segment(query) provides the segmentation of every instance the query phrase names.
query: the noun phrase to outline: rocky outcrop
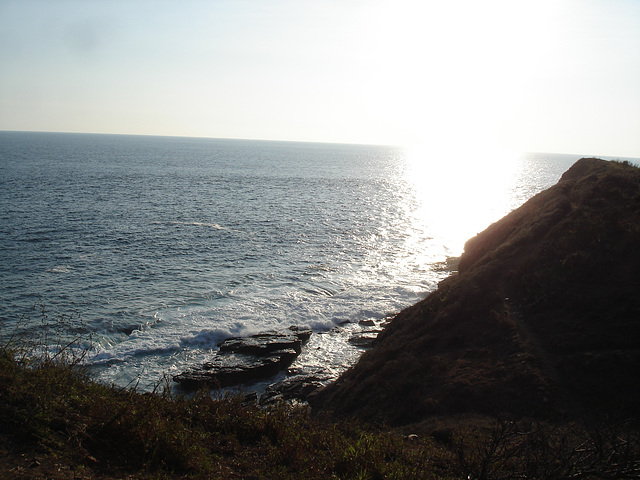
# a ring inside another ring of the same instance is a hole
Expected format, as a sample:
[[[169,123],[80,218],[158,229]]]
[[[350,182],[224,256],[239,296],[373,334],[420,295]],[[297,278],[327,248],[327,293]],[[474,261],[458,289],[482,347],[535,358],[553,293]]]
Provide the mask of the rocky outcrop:
[[[332,377],[325,373],[321,372],[313,373],[300,374],[288,377],[282,381],[269,386],[260,398],[260,405],[266,405],[283,401],[297,401],[302,402],[306,401],[308,397],[326,385]]]
[[[301,352],[303,343],[307,341],[311,335],[311,330],[303,329],[293,326],[286,332],[269,332],[257,334],[249,337],[241,337],[229,338],[219,345],[219,349],[213,360],[179,374],[173,377],[184,389],[193,390],[204,386],[213,387],[225,387],[258,381],[273,376],[289,367]]]
[[[348,341],[352,345],[363,348],[370,348],[381,331],[382,330],[365,330],[365,331],[357,333],[351,336]]]
[[[508,414],[539,417],[585,415],[639,415],[640,389],[637,377],[640,366],[640,169],[630,164],[583,158],[564,174],[558,184],[541,193],[467,242],[456,273],[441,283],[438,289],[424,300],[397,314],[355,366],[310,399],[315,407],[339,414],[399,425],[416,423],[435,415],[479,413],[495,415]]]

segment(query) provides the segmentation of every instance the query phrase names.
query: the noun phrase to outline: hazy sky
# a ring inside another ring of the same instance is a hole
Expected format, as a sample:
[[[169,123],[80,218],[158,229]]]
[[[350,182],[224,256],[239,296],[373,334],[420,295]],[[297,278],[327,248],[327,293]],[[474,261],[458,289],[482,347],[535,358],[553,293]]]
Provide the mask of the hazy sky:
[[[0,0],[0,130],[71,131],[385,144],[420,145],[435,149],[497,147],[518,150],[640,157],[640,0],[431,1],[419,0],[298,0],[124,1]]]

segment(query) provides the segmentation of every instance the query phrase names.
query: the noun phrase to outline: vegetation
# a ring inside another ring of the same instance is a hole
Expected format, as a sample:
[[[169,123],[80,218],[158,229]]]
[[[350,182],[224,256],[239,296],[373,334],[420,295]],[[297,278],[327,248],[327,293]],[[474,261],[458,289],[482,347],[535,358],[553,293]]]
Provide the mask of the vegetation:
[[[190,399],[169,395],[166,389],[149,395],[95,384],[77,366],[51,357],[27,358],[23,353],[4,347],[0,356],[0,478],[92,479],[139,478],[285,479],[289,478],[396,479],[476,478],[481,479],[524,478],[640,478],[640,438],[630,429],[590,429],[569,425],[559,427],[531,421],[493,421],[477,418],[452,419],[437,423],[419,436],[370,427],[360,423],[313,416],[307,407],[282,404],[268,409],[261,409],[240,397],[214,398],[203,392]]]
[[[307,407],[282,404],[268,409],[261,409],[239,396],[216,398],[203,391],[191,398],[172,396],[166,387],[150,394],[104,386],[93,382],[78,364],[76,355],[38,354],[7,344],[0,351],[0,478],[125,478],[236,478],[433,478],[438,469],[424,453],[425,445],[420,442],[410,442],[397,434],[383,433],[352,422],[333,422],[312,417]],[[428,446],[432,453],[442,456],[436,447]]]

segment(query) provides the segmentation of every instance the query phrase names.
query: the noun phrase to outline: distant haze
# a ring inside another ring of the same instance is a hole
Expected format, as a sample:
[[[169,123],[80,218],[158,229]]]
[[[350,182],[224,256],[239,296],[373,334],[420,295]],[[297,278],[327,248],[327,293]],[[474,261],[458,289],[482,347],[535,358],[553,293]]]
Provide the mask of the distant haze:
[[[158,1],[0,0],[0,130],[66,131],[429,146],[433,149],[500,149],[640,157],[640,1],[628,0],[451,1],[371,0],[276,0]]]

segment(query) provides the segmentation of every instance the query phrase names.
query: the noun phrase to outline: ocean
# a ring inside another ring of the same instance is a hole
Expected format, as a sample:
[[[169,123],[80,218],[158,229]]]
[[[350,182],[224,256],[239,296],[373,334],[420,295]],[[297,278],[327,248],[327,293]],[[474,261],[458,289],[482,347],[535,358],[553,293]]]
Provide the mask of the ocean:
[[[94,377],[104,383],[150,390],[162,380],[209,359],[224,338],[287,328],[291,325],[308,326],[315,332],[292,367],[299,369],[319,369],[335,377],[355,362],[364,350],[348,341],[354,334],[382,325],[391,315],[425,297],[449,272],[447,260],[462,253],[463,242],[556,181],[581,155],[533,154],[467,155],[396,147],[190,138],[48,133],[0,132],[0,338],[43,332],[44,342],[53,342],[48,325],[64,323],[88,351],[84,361]]]

